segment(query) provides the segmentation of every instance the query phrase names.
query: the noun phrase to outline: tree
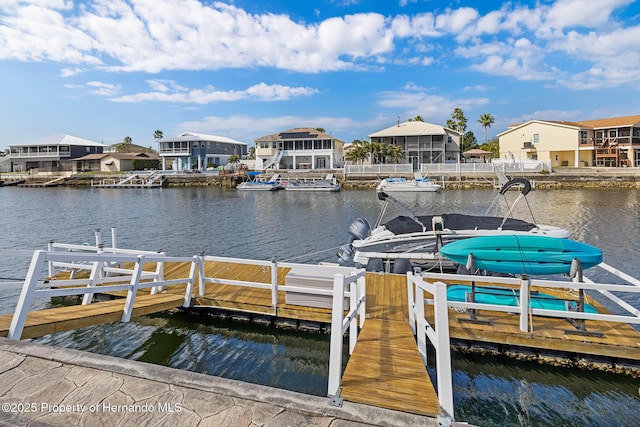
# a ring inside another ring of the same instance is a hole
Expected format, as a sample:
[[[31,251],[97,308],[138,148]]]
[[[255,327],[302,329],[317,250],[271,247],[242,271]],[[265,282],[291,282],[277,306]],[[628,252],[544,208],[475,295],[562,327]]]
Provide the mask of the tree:
[[[419,115],[418,115],[414,117],[416,118],[409,118],[408,120],[409,122],[413,121],[420,122],[424,122],[424,119]]]
[[[316,128],[314,129],[322,133],[326,133],[325,129],[321,127]]]
[[[358,140],[357,139],[352,142],[352,147],[350,151],[346,153],[345,158],[346,160],[354,162],[364,162],[370,154],[369,143],[370,142]]]
[[[255,146],[253,146],[249,148],[249,151],[247,157],[248,160],[255,160]]]
[[[464,152],[468,150],[473,149],[478,147],[477,140],[473,132],[470,131],[465,133],[463,139],[462,144],[461,151]]]
[[[239,156],[234,154],[234,155],[229,156],[228,161],[228,163],[233,164],[238,163],[240,160]]]
[[[160,130],[155,130],[154,133],[154,139],[158,140],[163,138],[163,132]]]
[[[492,126],[490,125],[495,123],[494,117],[491,114],[487,113],[483,113],[478,120],[479,123],[483,126],[484,130],[484,144],[488,143],[487,142],[487,127],[491,127]]]
[[[453,112],[450,119],[448,119],[446,123],[447,127],[460,133],[460,135],[464,135],[466,131],[467,123],[467,119],[464,114],[463,109],[456,107]]]
[[[492,157],[495,158],[499,158],[499,138],[495,137],[486,142],[479,147],[480,148],[486,151],[488,151],[492,152]]]
[[[128,136],[126,136],[123,140],[123,144],[132,144],[132,138]]]
[[[402,147],[395,145],[387,144],[383,154],[385,159],[385,163],[390,160],[396,164],[403,156],[403,152]]]

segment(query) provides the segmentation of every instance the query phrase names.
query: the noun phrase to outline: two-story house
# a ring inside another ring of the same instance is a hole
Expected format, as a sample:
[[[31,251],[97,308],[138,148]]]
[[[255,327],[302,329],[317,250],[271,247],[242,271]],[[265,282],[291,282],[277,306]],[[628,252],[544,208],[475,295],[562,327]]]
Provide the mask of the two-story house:
[[[256,167],[263,169],[271,168],[278,169],[330,169],[342,167],[344,162],[344,142],[320,130],[311,128],[294,128],[278,133],[264,136],[255,140]]]
[[[457,162],[460,155],[461,134],[454,130],[442,126],[421,121],[408,121],[376,132],[369,135],[370,143],[377,143],[395,145],[401,147],[404,156],[400,163],[411,163],[414,170],[418,170],[420,164],[427,164],[453,162]]]
[[[162,166],[163,170],[167,170],[167,165],[171,163],[173,170],[204,170],[209,167],[221,166],[227,164],[230,157],[236,155],[240,159],[246,157],[247,153],[247,144],[230,138],[189,132],[185,132],[173,138],[163,138],[158,140],[159,147],[158,153],[162,161]]]
[[[75,169],[75,161],[79,158],[91,154],[101,154],[108,146],[104,144],[65,134],[60,134],[41,138],[21,143],[9,145],[9,152],[10,172],[21,172],[34,170],[39,172],[54,173],[59,173],[63,172],[70,173]]]
[[[545,120],[533,120],[520,124],[510,126],[508,130],[499,134],[500,157],[504,159],[519,160],[535,160],[547,162],[553,167],[562,166],[580,167],[589,166],[622,167],[629,166],[640,167],[640,115],[574,122]]]

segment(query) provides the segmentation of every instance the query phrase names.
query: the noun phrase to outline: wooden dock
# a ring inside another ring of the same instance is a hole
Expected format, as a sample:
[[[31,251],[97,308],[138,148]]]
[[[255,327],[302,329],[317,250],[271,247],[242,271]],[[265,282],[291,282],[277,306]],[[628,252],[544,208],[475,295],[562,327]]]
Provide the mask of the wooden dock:
[[[437,416],[439,412],[438,398],[429,376],[417,349],[415,338],[407,322],[396,320],[368,319],[360,333],[354,352],[350,357],[342,379],[341,397],[349,401],[429,416]]]
[[[109,322],[119,322],[122,316],[125,300],[120,298],[115,300],[99,302],[87,305],[74,305],[47,309],[30,312],[27,317],[24,330],[21,338],[33,338],[55,333],[67,331]],[[182,295],[165,293],[154,295],[142,295],[137,297],[133,309],[133,316],[142,316],[157,312],[166,311],[181,306],[184,298]],[[0,336],[7,336],[13,315],[0,315]]]
[[[403,275],[366,273],[366,299],[367,319],[345,370],[342,383],[341,397],[350,401],[424,415],[437,415],[439,404],[434,388],[420,356],[408,320],[407,278]],[[536,316],[532,321],[532,330],[528,333],[521,333],[517,315],[484,311],[478,312],[478,317],[491,325],[463,321],[470,313],[448,310],[451,340],[462,342],[464,348],[472,348],[478,344],[498,346],[505,353],[527,349],[536,354],[550,352],[569,354],[568,358],[585,355],[609,359],[614,363],[621,360],[640,362],[640,332],[629,325],[589,320],[587,324],[589,330],[602,332],[603,336],[570,334],[571,324],[563,319]],[[276,276],[278,285],[277,306],[273,307],[271,290],[224,284],[206,283],[204,295],[192,298],[192,307],[205,307],[234,312],[252,313],[300,321],[331,323],[331,309],[287,304],[286,277],[291,268],[278,267]],[[121,319],[124,301],[118,300],[32,312],[28,315],[23,337],[33,337]],[[272,279],[270,269],[263,266],[229,262],[205,261],[205,277],[269,284]],[[184,285],[167,286],[160,294],[150,295],[148,290],[139,291],[133,311],[134,317],[181,306],[184,298]],[[167,279],[186,277],[190,264],[186,263],[165,263],[164,274]],[[1,316],[0,321],[0,335],[6,335],[12,316]],[[428,321],[433,324],[433,307],[427,304],[425,310]],[[600,310],[605,310],[594,301],[588,301]]]

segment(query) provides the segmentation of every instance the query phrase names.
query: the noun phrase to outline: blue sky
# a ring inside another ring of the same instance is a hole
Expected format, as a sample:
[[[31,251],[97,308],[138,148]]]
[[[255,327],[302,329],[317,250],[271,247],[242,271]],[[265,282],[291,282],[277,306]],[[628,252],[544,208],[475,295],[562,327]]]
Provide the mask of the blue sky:
[[[479,142],[483,142],[483,131],[477,120],[484,112],[496,118],[487,135],[492,138],[510,125],[532,119],[581,120],[640,114],[640,2],[628,0],[485,1],[393,0],[244,1],[146,0],[0,0],[0,150],[11,144],[60,133],[64,133],[112,145],[130,136],[135,144],[155,147],[153,132],[160,129],[168,137],[186,131],[221,135],[248,143],[262,136],[295,127],[320,127],[347,143],[420,114],[428,122],[444,125],[456,106],[463,110]]]

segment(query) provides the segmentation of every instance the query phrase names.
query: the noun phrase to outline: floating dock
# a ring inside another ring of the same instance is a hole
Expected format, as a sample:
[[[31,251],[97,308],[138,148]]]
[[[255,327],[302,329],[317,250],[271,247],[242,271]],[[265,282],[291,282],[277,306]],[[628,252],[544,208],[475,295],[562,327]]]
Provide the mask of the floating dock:
[[[555,286],[550,292],[568,300],[577,301],[581,295],[571,288],[598,289],[594,283],[546,282],[526,279],[478,277],[440,274],[404,275],[361,271],[353,276],[362,277],[363,295],[359,298],[355,278],[347,279],[354,268],[310,265],[204,256],[184,257],[167,257],[162,254],[112,248],[51,244],[50,251],[36,251],[15,314],[0,316],[0,334],[15,339],[39,336],[111,321],[128,321],[131,317],[182,307],[189,309],[211,309],[302,322],[314,322],[330,326],[332,334],[350,330],[350,357],[344,372],[333,386],[338,392],[329,394],[332,404],[339,405],[344,400],[422,415],[452,417],[453,399],[443,402],[442,393],[446,394],[446,382],[441,384],[440,364],[445,353],[449,361],[448,369],[444,368],[450,383],[450,342],[462,350],[496,351],[507,355],[544,360],[546,353],[565,360],[570,367],[578,360],[592,358],[598,361],[597,368],[635,375],[640,374],[640,332],[630,325],[640,323],[640,312],[630,316],[611,315],[596,301],[588,300],[600,313],[564,312],[449,301],[446,295],[447,284],[473,284],[478,287],[520,287],[520,296],[538,291],[538,285]],[[36,311],[28,311],[29,302],[39,291],[44,295],[84,295],[84,304]],[[425,334],[436,349],[438,363],[438,396],[427,372]],[[610,291],[640,292],[638,284],[634,286],[604,285]],[[117,299],[92,303],[93,295],[106,294]],[[35,277],[48,263],[50,276],[44,280]],[[351,288],[337,288],[337,280],[342,277]],[[342,307],[342,299],[352,305]],[[442,327],[449,331],[443,337]]]

